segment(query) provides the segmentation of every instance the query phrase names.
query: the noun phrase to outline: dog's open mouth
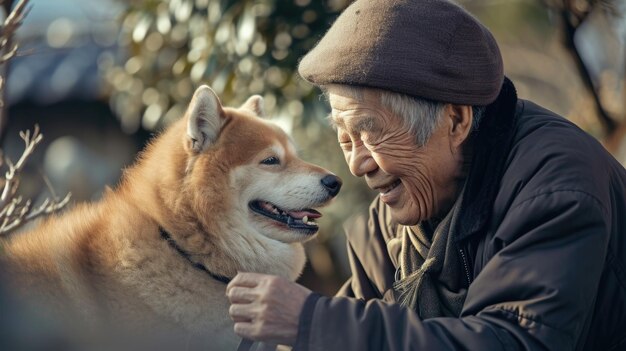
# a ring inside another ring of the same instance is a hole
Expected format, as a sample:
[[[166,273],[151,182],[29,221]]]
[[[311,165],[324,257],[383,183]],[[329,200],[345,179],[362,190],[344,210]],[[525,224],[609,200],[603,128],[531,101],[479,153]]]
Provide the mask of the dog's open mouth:
[[[314,220],[322,216],[319,212],[313,209],[288,210],[284,210],[269,202],[257,200],[249,203],[250,209],[257,213],[288,226],[289,228],[313,234],[319,229],[318,225]]]

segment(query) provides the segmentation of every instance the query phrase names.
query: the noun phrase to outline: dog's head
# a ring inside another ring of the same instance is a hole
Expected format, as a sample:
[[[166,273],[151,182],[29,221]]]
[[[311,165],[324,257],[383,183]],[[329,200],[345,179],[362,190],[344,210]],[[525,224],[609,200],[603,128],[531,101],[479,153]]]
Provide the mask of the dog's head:
[[[186,184],[189,189],[194,189],[194,209],[197,214],[213,216],[240,227],[245,223],[251,229],[269,238],[287,243],[305,241],[312,237],[318,230],[316,220],[322,215],[314,209],[325,205],[340,191],[341,180],[327,170],[304,161],[298,157],[293,142],[287,134],[275,124],[263,119],[262,96],[252,96],[239,108],[223,107],[216,95],[207,85],[197,89],[186,113],[187,131],[184,143],[188,156]]]

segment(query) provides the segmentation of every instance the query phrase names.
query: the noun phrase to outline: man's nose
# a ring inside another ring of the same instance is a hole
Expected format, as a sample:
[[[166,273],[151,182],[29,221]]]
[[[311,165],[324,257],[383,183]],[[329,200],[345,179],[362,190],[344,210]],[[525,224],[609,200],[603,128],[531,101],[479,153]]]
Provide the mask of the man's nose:
[[[361,177],[370,172],[374,171],[377,167],[376,163],[372,157],[371,153],[363,144],[358,146],[353,146],[350,156],[348,160],[348,165],[351,173],[357,177]]]

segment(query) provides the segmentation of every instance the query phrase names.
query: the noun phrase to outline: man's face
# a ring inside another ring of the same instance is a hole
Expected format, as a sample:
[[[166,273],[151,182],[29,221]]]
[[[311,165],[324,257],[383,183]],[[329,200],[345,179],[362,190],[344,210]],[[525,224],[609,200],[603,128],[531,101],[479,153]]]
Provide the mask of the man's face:
[[[370,188],[380,193],[380,198],[391,210],[392,217],[400,224],[413,225],[430,218],[444,215],[453,204],[462,174],[462,159],[458,137],[454,133],[454,118],[446,116],[451,110],[447,106],[443,112],[444,116],[427,143],[421,147],[416,144],[416,139],[404,125],[402,117],[396,115],[381,105],[378,93],[372,90],[365,89],[362,99],[356,99],[339,86],[331,86],[328,91],[331,108],[331,119],[336,128],[339,142],[351,172],[355,176],[364,178]]]

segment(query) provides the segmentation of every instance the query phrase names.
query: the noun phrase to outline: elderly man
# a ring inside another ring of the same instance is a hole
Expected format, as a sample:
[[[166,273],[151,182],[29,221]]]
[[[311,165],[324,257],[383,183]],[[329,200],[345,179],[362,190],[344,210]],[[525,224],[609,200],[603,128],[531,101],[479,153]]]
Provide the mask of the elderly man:
[[[518,99],[513,84],[505,77],[498,46],[488,30],[464,10],[447,0],[357,0],[340,16],[316,47],[301,60],[299,74],[325,91],[332,109],[331,119],[351,172],[380,193],[370,208],[368,222],[356,222],[347,233],[352,277],[335,297],[325,297],[281,278],[251,273],[239,273],[227,288],[236,333],[243,337],[291,345],[298,350],[626,350],[626,171],[598,142],[565,119],[529,101]]]

